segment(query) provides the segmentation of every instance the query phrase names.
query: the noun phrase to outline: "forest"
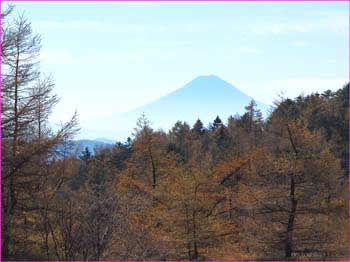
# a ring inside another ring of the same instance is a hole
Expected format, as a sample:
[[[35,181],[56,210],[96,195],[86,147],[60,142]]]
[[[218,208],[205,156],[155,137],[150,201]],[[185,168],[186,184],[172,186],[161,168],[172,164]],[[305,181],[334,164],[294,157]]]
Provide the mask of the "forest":
[[[348,109],[349,83],[338,90],[299,96],[293,99],[280,97],[265,120],[253,100],[245,108],[245,114],[232,116],[225,122],[218,116],[206,127],[199,118],[193,126],[179,120],[168,132],[152,129],[151,116],[142,115],[131,132],[128,140],[106,148],[96,148],[94,153],[86,149],[74,155],[69,154],[72,141],[79,130],[77,114],[54,130],[47,119],[60,98],[54,92],[54,79],[41,74],[38,59],[40,52],[40,36],[33,34],[30,22],[23,16],[14,16],[12,6],[1,14],[2,24],[1,56],[2,60],[1,134],[2,260],[266,260],[348,260]]]

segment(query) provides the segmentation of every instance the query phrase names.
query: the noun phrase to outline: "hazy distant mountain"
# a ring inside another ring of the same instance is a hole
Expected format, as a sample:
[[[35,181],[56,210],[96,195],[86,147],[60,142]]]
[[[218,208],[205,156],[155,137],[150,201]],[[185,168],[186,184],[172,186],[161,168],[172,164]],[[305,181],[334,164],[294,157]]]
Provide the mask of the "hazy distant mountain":
[[[241,114],[245,112],[245,107],[253,98],[247,95],[229,83],[212,74],[208,76],[199,76],[184,86],[165,96],[151,103],[132,111],[114,116],[107,119],[102,119],[95,126],[104,126],[105,130],[101,129],[101,135],[110,137],[110,134],[115,134],[115,139],[124,140],[131,134],[138,118],[144,113],[153,124],[154,129],[162,128],[164,130],[171,128],[177,120],[185,121],[192,126],[199,117],[205,125],[213,121],[218,114],[224,123],[230,115]],[[258,107],[262,112],[266,117],[269,108],[266,104],[256,101]]]
[[[98,141],[102,139],[105,140],[110,141],[112,140],[102,138],[98,138],[100,139],[92,140],[86,139],[74,140],[69,143],[69,145],[63,145],[61,144],[57,146],[57,150],[61,152],[61,153],[65,152],[66,156],[71,156],[75,157],[80,155],[83,150],[84,152],[85,148],[88,148],[91,154],[94,155],[94,150],[97,148],[103,148],[110,147],[115,143],[108,143],[100,141]]]
[[[94,141],[101,142],[108,144],[114,144],[118,141],[110,139],[109,139],[102,137],[94,139]]]
[[[81,151],[85,150],[86,146],[88,148],[91,153],[93,153],[95,148],[102,147],[108,147],[112,146],[113,143],[109,143],[103,142],[99,140],[94,140],[83,139],[75,141],[76,143],[76,147]],[[112,140],[104,139],[110,141]]]
[[[216,76],[210,76],[201,76],[196,78],[184,86],[152,103],[139,108],[136,110],[126,113],[127,116],[140,115],[143,113],[156,123],[160,123],[160,126],[166,127],[173,124],[178,120],[186,121],[190,123],[194,122],[199,118],[205,123],[211,122],[218,114],[224,122],[230,115],[240,114],[244,112],[244,107],[253,99],[227,82]],[[259,108],[266,114],[268,106],[260,102],[256,101]]]

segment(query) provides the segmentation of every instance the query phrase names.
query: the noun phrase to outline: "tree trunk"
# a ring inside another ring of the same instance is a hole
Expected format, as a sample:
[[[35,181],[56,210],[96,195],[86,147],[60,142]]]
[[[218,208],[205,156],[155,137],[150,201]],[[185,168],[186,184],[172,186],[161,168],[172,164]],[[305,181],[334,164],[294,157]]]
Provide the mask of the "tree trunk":
[[[297,205],[297,201],[295,198],[295,184],[294,179],[292,176],[291,178],[290,196],[291,202],[291,210],[289,214],[289,218],[288,220],[285,244],[285,258],[287,259],[292,257],[293,247],[293,237],[294,223]]]
[[[3,247],[2,245],[3,258],[9,258],[9,247],[11,235],[11,227],[10,223],[12,214],[13,213],[13,209],[16,205],[17,201],[15,196],[14,181],[13,173],[10,178],[9,189],[9,202],[8,200],[7,210],[5,210],[4,215],[7,217],[4,219],[3,230]],[[18,133],[18,88],[19,66],[19,56],[20,54],[18,45],[17,43],[16,65],[15,69],[14,90],[14,129],[12,145],[12,156],[15,160],[16,156],[17,147]]]
[[[156,186],[156,168],[154,162],[154,160],[152,154],[152,152],[150,146],[148,150],[149,152],[150,158],[152,166],[152,186],[154,190]]]
[[[193,232],[192,230],[193,236],[193,245],[194,251],[192,257],[191,255],[191,260],[197,260],[199,255],[198,252],[197,241],[197,237],[196,220],[196,213],[197,212],[193,211],[193,222],[192,220],[193,224]]]

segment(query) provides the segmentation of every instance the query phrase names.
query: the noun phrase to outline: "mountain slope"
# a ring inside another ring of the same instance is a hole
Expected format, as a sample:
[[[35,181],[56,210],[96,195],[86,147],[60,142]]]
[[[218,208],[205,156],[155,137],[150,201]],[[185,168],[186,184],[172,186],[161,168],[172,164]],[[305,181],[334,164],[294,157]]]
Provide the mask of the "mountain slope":
[[[76,147],[81,151],[85,150],[86,146],[92,154],[93,152],[94,154],[94,149],[97,148],[111,147],[112,145],[112,143],[108,143],[97,140],[80,139],[82,140],[76,140]]]
[[[230,115],[244,112],[244,107],[253,99],[248,96],[227,82],[215,76],[200,76],[190,82],[183,87],[156,101],[148,105],[142,107],[127,114],[141,113],[143,112],[151,118],[156,118],[160,117],[174,120],[185,120],[190,122],[194,121],[198,118],[202,119],[204,123],[212,120],[218,115],[222,116],[223,120]],[[257,102],[259,108],[265,111],[267,106],[259,102]]]
[[[101,136],[108,137],[107,130],[111,134],[111,130],[115,130],[115,138],[124,140],[127,136],[131,136],[132,131],[136,124],[137,119],[144,113],[148,119],[152,122],[155,129],[161,128],[164,130],[171,128],[177,120],[184,121],[192,125],[199,117],[205,125],[214,120],[217,115],[225,122],[230,115],[241,114],[245,111],[244,107],[253,99],[233,86],[229,83],[212,74],[208,76],[199,76],[184,86],[165,96],[151,103],[132,111],[111,117],[107,119],[101,119],[100,123],[94,126],[104,126],[105,130],[101,129]],[[258,107],[262,112],[265,117],[269,107],[261,102],[256,101]]]
[[[73,140],[68,146],[61,144],[57,146],[57,151],[61,152],[62,155],[65,151],[65,156],[71,156],[75,157],[79,156],[82,152],[83,151],[85,151],[85,148],[89,148],[88,149],[93,156],[96,148],[97,149],[104,148],[108,148],[112,147],[114,143],[110,143],[104,142],[97,140],[81,139],[79,140]]]

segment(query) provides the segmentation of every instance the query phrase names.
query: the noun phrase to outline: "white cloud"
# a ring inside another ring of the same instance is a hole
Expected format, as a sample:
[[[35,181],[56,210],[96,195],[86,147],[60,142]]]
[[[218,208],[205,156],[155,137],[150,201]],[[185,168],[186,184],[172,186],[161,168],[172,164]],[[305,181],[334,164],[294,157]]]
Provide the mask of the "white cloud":
[[[41,29],[61,30],[72,29],[81,29],[89,27],[91,28],[98,26],[98,24],[94,22],[84,21],[40,21],[36,23],[35,26]]]
[[[114,62],[141,62],[145,60],[145,55],[140,53],[141,54],[135,53],[122,53],[124,54],[118,53],[102,53],[100,54],[95,54],[88,56],[88,59],[91,61],[95,61],[99,63]]]
[[[260,53],[260,50],[259,50],[255,48],[245,47],[241,47],[243,48],[239,48],[239,51],[242,53],[251,54],[255,54]]]
[[[210,29],[208,25],[204,25],[197,23],[163,24],[155,23],[147,24],[126,24],[118,23],[120,24],[95,21],[80,20],[78,21],[40,21],[35,24],[36,27],[42,30],[74,30],[104,33],[164,33],[169,31],[176,32],[197,33],[201,33],[206,32]]]
[[[42,50],[39,57],[40,61],[46,64],[62,65],[91,63],[92,60],[98,63],[121,62],[141,62],[145,60],[145,54],[140,52],[106,52],[102,52],[92,49],[87,50],[84,55],[78,54],[74,54],[73,50],[63,49],[46,49]]]
[[[154,6],[158,4],[159,3],[153,2],[142,2],[137,1],[133,2],[118,2],[119,5],[126,6],[133,6],[137,7],[141,6],[139,7],[150,6]]]
[[[341,17],[348,16],[348,10],[342,10],[336,9],[338,10],[332,9],[334,10],[329,9],[327,10],[310,10],[305,12],[306,15],[317,16],[335,17]]]
[[[41,30],[77,31],[85,31],[99,33],[125,33],[129,34],[150,33],[165,33],[169,32],[178,33],[203,33],[208,32],[211,30],[216,30],[215,26],[208,24],[203,24],[194,22],[192,23],[150,23],[146,24],[142,23],[125,23],[105,22],[90,20],[75,20],[67,21],[49,20],[47,21],[39,21],[35,23],[35,27]]]
[[[267,27],[263,28],[263,32],[265,30],[267,33],[270,29],[271,33],[277,34],[281,32],[282,30],[282,26],[280,25],[272,25],[271,27]]]
[[[195,23],[190,23],[188,24],[179,24],[177,30],[182,30],[188,33],[199,33],[208,32],[206,31],[210,30],[210,25],[206,24],[207,25]]]
[[[291,31],[293,31],[301,33],[305,33],[311,30],[311,28],[309,24],[303,25],[305,24],[294,24],[296,25],[291,25],[289,29]]]
[[[39,59],[41,60],[39,61],[49,64],[58,64],[62,65],[67,64],[71,64],[75,62],[75,58],[72,53],[68,50],[64,49],[46,49],[41,51]]]
[[[292,44],[297,47],[303,47],[307,46],[307,42],[303,41],[296,41]]]
[[[277,21],[273,23],[266,23],[251,25],[250,27],[250,31],[259,34],[270,34],[293,33],[300,33],[321,32],[323,33],[328,32],[342,34],[346,36],[348,35],[349,27],[348,23],[349,15],[344,13],[340,13],[337,15],[325,15],[313,16],[309,17],[303,21],[299,21],[281,22]]]
[[[304,33],[309,32],[315,29],[315,26],[309,23],[302,24],[300,23],[279,23],[275,24],[268,24],[256,25],[256,27],[252,31],[258,34],[272,34],[291,33]]]
[[[120,24],[108,23],[97,21],[78,20],[80,21],[41,21],[37,22],[35,26],[40,29],[61,30],[86,30],[91,32],[110,33],[130,33],[151,32],[156,32],[161,33],[167,30],[166,26],[161,24]]]

